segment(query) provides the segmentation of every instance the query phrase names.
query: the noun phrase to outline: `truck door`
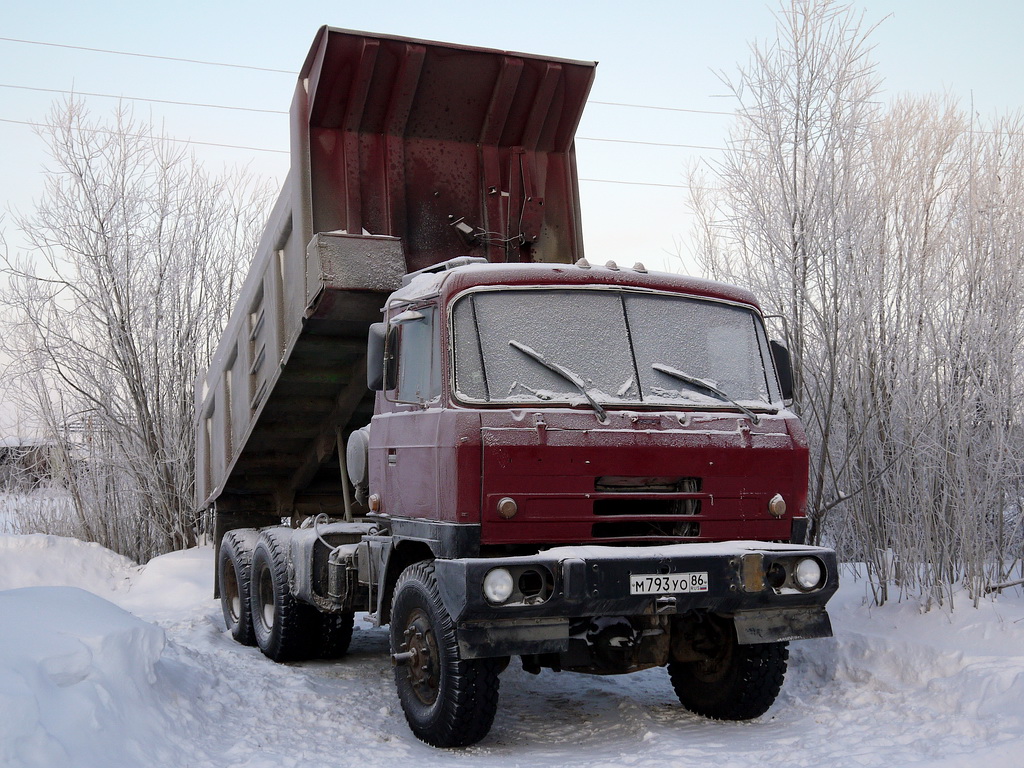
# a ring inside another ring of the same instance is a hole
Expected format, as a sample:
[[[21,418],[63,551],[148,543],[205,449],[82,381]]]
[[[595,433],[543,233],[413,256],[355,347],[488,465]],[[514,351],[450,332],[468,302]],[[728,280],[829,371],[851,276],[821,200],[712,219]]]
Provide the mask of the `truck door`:
[[[390,320],[387,355],[394,388],[386,393],[393,406],[393,410],[374,419],[374,442],[380,452],[378,456],[383,465],[383,488],[384,510],[392,516],[437,519],[439,506],[438,490],[439,460],[438,429],[443,410],[429,406],[438,403],[441,395],[441,358],[438,329],[438,310],[435,305],[407,308]]]

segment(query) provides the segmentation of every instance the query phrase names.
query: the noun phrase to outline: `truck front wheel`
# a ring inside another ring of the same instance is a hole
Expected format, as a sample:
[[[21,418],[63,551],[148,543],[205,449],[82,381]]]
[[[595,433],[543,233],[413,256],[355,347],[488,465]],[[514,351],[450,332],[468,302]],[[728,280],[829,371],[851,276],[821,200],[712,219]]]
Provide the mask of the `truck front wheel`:
[[[499,659],[460,659],[454,625],[440,598],[432,562],[423,562],[409,567],[401,575],[396,585],[392,611],[390,635],[397,691],[408,725],[418,738],[434,747],[459,747],[474,744],[486,736],[490,729],[497,709],[501,663]]]
[[[738,644],[731,623],[722,622],[713,628],[717,642],[707,650],[707,658],[699,661],[673,662],[667,666],[673,687],[682,705],[691,712],[714,719],[729,720],[748,720],[764,714],[774,702],[781,688],[787,667],[788,643],[782,642],[747,645]]]

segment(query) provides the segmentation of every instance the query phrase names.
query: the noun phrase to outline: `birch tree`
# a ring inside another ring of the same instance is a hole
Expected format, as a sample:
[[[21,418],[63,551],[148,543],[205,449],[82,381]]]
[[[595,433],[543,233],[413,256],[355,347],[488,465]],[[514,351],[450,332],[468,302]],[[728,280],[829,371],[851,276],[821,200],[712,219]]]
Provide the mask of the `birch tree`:
[[[751,62],[734,78],[725,79],[739,102],[738,118],[725,158],[715,168],[719,193],[714,200],[697,200],[698,207],[714,206],[715,211],[702,211],[697,219],[713,223],[699,257],[710,275],[751,285],[771,310],[789,319],[788,342],[794,357],[794,378],[799,410],[815,447],[809,503],[812,539],[818,540],[825,517],[844,495],[837,482],[851,456],[841,448],[856,438],[844,433],[838,385],[845,375],[843,350],[850,346],[849,295],[844,290],[865,246],[863,221],[868,212],[863,174],[866,131],[878,112],[875,96],[878,85],[868,54],[867,34],[849,9],[826,3],[797,1],[778,14],[778,39],[768,45],[753,45]]]
[[[741,107],[726,158],[696,185],[700,256],[708,273],[751,286],[770,310],[790,318],[790,342],[797,364],[798,405],[813,449],[809,510],[814,538],[835,542],[844,558],[866,562],[878,602],[891,598],[890,588],[942,602],[964,584],[975,599],[1021,567],[1020,493],[1024,451],[1021,433],[1024,267],[1024,175],[1024,129],[1018,116],[982,126],[950,97],[901,97],[883,107],[870,58],[870,31],[848,7],[824,0],[791,0],[779,13],[778,42],[753,48],[752,62],[730,83]]]
[[[82,104],[71,101],[55,106],[41,134],[50,147],[53,165],[47,171],[45,192],[32,213],[16,221],[32,249],[25,255],[4,260],[7,283],[2,299],[9,327],[0,344],[16,363],[9,387],[56,447],[62,484],[69,490],[77,533],[140,560],[195,543],[198,527],[193,510],[193,382],[217,340],[254,247],[269,196],[265,187],[243,172],[207,173],[185,149],[164,139],[122,108],[107,122],[92,119]]]

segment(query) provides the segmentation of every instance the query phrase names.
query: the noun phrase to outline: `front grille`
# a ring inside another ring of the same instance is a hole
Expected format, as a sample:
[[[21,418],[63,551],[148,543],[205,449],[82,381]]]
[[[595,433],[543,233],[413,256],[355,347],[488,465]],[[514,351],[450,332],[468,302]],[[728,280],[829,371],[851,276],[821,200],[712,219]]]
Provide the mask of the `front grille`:
[[[701,513],[701,500],[696,498],[658,498],[664,494],[696,494],[701,492],[703,479],[695,477],[635,477],[603,476],[595,479],[595,493],[623,495],[619,498],[599,498],[594,501],[593,513],[598,516],[629,516],[652,515],[693,516]]]
[[[665,493],[700,493],[702,486],[702,479],[698,477],[642,477],[620,476],[600,476],[595,479],[595,491],[599,493],[642,493],[646,494]]]
[[[695,521],[627,521],[605,522],[594,524],[592,530],[593,538],[635,538],[670,537],[675,538],[700,536],[700,523]]]
[[[691,496],[702,492],[702,479],[695,477],[641,477],[603,476],[595,479],[595,498],[593,502],[593,515],[604,518],[622,518],[594,523],[591,535],[596,539],[651,538],[691,538],[700,536],[700,521],[680,519],[701,515],[702,499]],[[652,516],[677,519],[639,520],[635,518]]]
[[[598,499],[594,501],[593,511],[596,516],[625,516],[658,515],[691,516],[700,514],[701,508],[701,499],[650,499],[646,498],[628,499]]]

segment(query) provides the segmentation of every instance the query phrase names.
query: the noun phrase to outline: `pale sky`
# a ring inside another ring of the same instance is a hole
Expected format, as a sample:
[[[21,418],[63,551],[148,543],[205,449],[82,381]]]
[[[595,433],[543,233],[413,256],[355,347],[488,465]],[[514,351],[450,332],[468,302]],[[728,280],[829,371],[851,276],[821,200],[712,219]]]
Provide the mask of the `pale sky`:
[[[515,3],[388,0],[353,2],[146,2],[58,0],[3,1],[0,50],[0,211],[29,209],[43,187],[44,145],[24,123],[42,120],[58,94],[19,89],[50,89],[287,111],[295,75],[117,55],[16,42],[11,39],[297,71],[320,24],[599,62],[596,82],[578,134],[577,148],[586,254],[593,260],[643,261],[655,268],[680,268],[670,255],[687,234],[685,171],[688,164],[716,156],[716,151],[623,143],[627,141],[721,147],[731,118],[698,111],[729,111],[735,106],[715,72],[735,73],[738,63],[747,61],[750,42],[774,37],[774,5],[757,0],[699,0],[603,2],[519,0]],[[1018,40],[1024,28],[1024,3],[1007,0],[857,0],[868,25],[877,23],[875,57],[888,94],[951,92],[986,117],[1024,107],[1024,48]],[[139,102],[134,102],[137,116],[154,119],[173,138],[273,150],[261,151],[194,145],[196,155],[210,165],[248,163],[256,171],[280,180],[286,171],[287,121],[283,115]],[[87,97],[94,114],[109,114],[117,104],[116,98]],[[19,240],[8,212],[0,225],[13,247]],[[674,108],[691,112],[605,106],[599,101]]]

